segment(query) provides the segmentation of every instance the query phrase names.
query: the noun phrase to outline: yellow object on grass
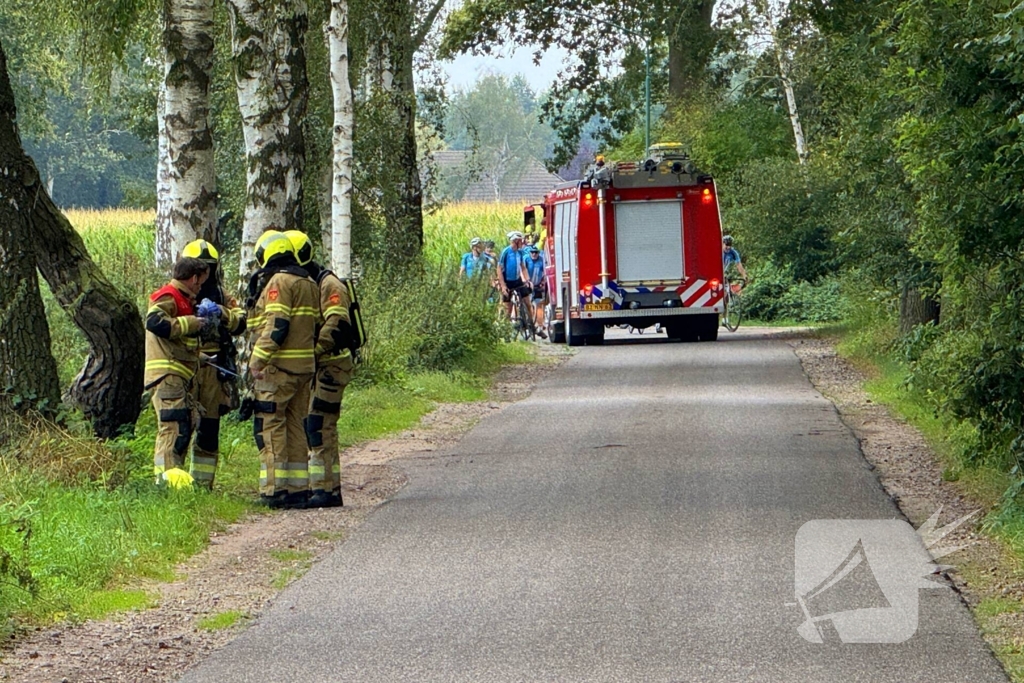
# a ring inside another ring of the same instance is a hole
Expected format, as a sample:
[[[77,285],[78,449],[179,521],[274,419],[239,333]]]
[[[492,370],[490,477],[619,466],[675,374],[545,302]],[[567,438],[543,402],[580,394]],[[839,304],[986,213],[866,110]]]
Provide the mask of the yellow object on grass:
[[[191,486],[194,480],[192,476],[187,472],[179,468],[173,468],[165,471],[162,475],[168,486],[177,489],[187,488]]]

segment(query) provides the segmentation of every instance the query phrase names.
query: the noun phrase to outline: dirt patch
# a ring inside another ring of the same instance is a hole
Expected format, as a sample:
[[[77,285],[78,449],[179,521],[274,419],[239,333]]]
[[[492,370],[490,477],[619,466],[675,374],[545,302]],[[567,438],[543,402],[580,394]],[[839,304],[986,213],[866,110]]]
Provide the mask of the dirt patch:
[[[941,508],[940,527],[974,511],[979,513],[944,538],[940,546],[967,546],[963,549],[938,561],[953,568],[945,574],[972,610],[985,638],[1016,681],[1024,680],[1024,671],[1019,662],[1024,644],[1024,566],[998,541],[979,532],[979,524],[984,512],[956,483],[943,480],[943,465],[918,431],[871,400],[862,388],[866,377],[848,362],[838,356],[831,341],[803,337],[789,340],[814,386],[834,403],[842,419],[858,438],[865,458],[874,467],[885,489],[916,528]]]
[[[398,458],[442,449],[452,444],[483,417],[529,395],[534,385],[567,353],[549,345],[537,346],[542,362],[505,367],[495,378],[488,401],[440,405],[414,428],[400,434],[351,447],[342,453],[344,509],[287,511],[252,516],[212,536],[208,547],[176,568],[177,579],[170,583],[140,580],[125,588],[144,590],[156,597],[156,607],[77,625],[64,624],[15,635],[3,653],[0,678],[11,681],[124,682],[173,680],[232,639],[267,607],[283,587],[303,574],[310,566],[339,543],[377,507],[406,484],[405,474],[388,462]],[[215,629],[209,620],[220,615],[227,622],[236,617],[234,624]]]

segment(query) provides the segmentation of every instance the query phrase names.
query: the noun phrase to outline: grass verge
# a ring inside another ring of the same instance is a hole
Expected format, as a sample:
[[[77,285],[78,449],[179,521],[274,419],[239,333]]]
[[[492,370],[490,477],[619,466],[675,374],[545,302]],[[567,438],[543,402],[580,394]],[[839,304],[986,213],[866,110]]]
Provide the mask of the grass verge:
[[[175,564],[205,547],[210,534],[249,514],[266,514],[255,506],[259,465],[250,422],[242,423],[229,416],[221,422],[221,457],[215,491],[163,489],[151,482],[155,421],[151,410],[144,412],[133,435],[101,445],[89,437],[86,425],[78,423],[57,427],[40,422],[27,426],[0,456],[0,613],[29,624],[99,618],[111,613],[148,607],[152,599],[143,592],[127,589],[135,577],[173,580]],[[447,373],[434,371],[412,372],[397,386],[354,386],[346,394],[338,435],[345,446],[411,428],[439,402],[462,402],[486,399],[491,374],[506,364],[528,361],[532,356],[526,344],[500,345],[495,352],[470,357],[460,370]],[[295,566],[283,568],[274,585],[284,586],[302,573],[309,557],[281,550],[275,559]]]

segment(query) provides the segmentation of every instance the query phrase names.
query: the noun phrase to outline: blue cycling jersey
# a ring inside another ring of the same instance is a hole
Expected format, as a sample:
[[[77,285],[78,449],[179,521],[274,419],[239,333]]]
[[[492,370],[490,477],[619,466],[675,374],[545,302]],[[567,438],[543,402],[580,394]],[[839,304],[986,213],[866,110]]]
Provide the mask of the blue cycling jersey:
[[[521,252],[508,245],[499,256],[498,260],[502,265],[505,282],[513,282],[521,279],[520,270],[520,265],[523,260],[523,256]]]
[[[544,270],[545,266],[543,257],[539,257],[535,260],[531,257],[527,257],[526,266],[528,274],[531,284],[537,285],[541,283],[544,277]]]
[[[723,266],[724,270],[728,270],[729,267],[734,264],[739,264],[741,260],[739,252],[734,248],[731,247],[723,251]]]
[[[479,257],[475,256],[471,251],[462,256],[461,266],[465,269],[466,277],[471,278],[475,275],[486,270],[490,267],[490,260],[486,254],[481,253]]]

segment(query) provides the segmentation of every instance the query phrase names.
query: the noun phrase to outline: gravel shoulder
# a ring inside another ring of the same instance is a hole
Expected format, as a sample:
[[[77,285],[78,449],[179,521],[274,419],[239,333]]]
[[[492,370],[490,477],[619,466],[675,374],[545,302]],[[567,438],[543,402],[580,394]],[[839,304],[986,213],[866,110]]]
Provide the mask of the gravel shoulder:
[[[955,482],[944,481],[942,462],[916,429],[872,401],[862,387],[867,378],[847,361],[839,357],[831,341],[806,337],[788,340],[817,390],[833,402],[842,419],[859,440],[864,457],[874,468],[883,486],[916,529],[939,509],[939,525],[947,524],[973,512],[977,514],[943,539],[941,546],[966,546],[961,550],[938,561],[950,567],[945,573],[970,609],[985,639],[1015,682],[1024,680],[1024,566],[999,541],[981,533],[979,527],[984,512]]]
[[[208,548],[177,566],[173,583],[137,579],[123,589],[143,590],[154,597],[154,607],[78,624],[60,624],[15,634],[0,652],[0,679],[7,681],[101,682],[171,681],[237,636],[271,604],[280,591],[341,542],[378,507],[405,485],[407,476],[390,462],[398,458],[424,456],[450,445],[485,416],[529,395],[534,385],[567,354],[557,346],[538,345],[540,362],[506,367],[495,376],[487,401],[439,405],[413,428],[399,434],[350,447],[342,453],[344,508],[255,514],[212,535]],[[216,616],[238,616],[234,624],[220,628],[203,628],[202,622]]]

